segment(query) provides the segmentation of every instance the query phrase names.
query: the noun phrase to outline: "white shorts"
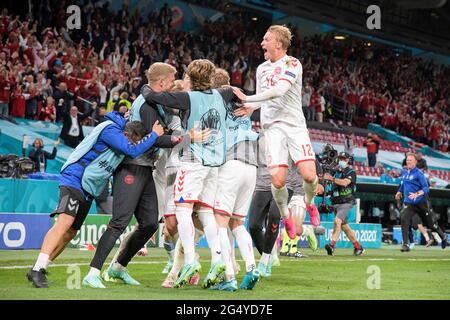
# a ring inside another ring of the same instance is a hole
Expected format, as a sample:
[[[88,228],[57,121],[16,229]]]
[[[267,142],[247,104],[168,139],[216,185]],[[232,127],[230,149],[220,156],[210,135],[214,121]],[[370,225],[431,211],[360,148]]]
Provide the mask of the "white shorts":
[[[307,129],[291,126],[281,122],[273,123],[264,131],[265,139],[265,147],[267,164],[267,168],[284,167],[288,168],[289,160],[289,155],[294,162],[296,166],[301,162],[306,161],[315,161],[315,154],[310,139],[309,134]]]
[[[206,207],[213,208],[216,190],[218,173],[218,167],[210,167],[204,166],[200,163],[181,162],[177,174],[175,188],[175,203],[197,203]]]
[[[178,168],[172,167],[168,168],[166,168],[166,183],[165,198],[165,202],[164,217],[176,216],[175,215],[176,206],[175,203],[175,184]]]
[[[256,183],[257,169],[256,167],[237,160],[231,160],[226,162],[223,166],[219,168],[219,172],[216,195],[215,197],[214,210],[218,213],[224,214],[237,219],[245,219],[248,213],[252,198]]]

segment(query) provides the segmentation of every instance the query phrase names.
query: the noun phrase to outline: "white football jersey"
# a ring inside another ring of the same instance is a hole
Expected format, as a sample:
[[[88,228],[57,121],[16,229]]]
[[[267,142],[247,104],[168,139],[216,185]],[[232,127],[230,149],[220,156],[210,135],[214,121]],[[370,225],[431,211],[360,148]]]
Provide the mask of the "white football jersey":
[[[283,122],[295,126],[299,126],[306,129],[306,121],[302,109],[302,66],[299,60],[286,54],[284,57],[273,63],[269,60],[260,65],[257,69],[256,77],[257,81],[257,94],[273,88],[281,81],[287,81],[291,86],[287,92],[283,96],[266,101],[261,104],[261,124],[263,128],[275,122]]]

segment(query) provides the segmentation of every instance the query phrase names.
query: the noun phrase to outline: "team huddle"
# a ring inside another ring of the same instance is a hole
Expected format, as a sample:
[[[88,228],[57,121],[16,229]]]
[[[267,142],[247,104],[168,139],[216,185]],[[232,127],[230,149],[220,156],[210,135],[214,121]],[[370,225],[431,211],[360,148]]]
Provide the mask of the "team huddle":
[[[293,239],[301,235],[306,236],[312,248],[318,249],[312,226],[302,224],[307,210],[313,225],[319,225],[319,215],[313,203],[314,197],[319,190],[314,153],[309,137],[302,109],[302,66],[299,60],[286,54],[291,42],[291,32],[287,27],[275,25],[268,29],[261,44],[266,61],[257,68],[256,95],[247,96],[238,89],[230,86],[228,73],[208,60],[194,60],[189,66],[182,80],[175,80],[176,69],[166,63],[154,63],[147,71],[148,85],[144,85],[128,114],[112,112],[107,115],[107,120],[93,130],[73,152],[61,170],[60,197],[57,209],[52,215],[58,214],[58,218],[46,236],[36,263],[26,276],[35,287],[48,288],[47,267],[63,250],[83,224],[94,197],[100,194],[111,177],[113,177],[113,216],[99,242],[88,273],[83,280],[83,285],[95,288],[105,288],[103,281],[119,279],[130,285],[140,285],[128,272],[127,265],[157,231],[160,219],[164,217],[164,246],[170,254],[170,262],[166,268],[167,276],[161,285],[166,288],[176,288],[199,283],[201,266],[195,248],[200,238],[205,235],[211,254],[211,266],[201,285],[204,289],[231,291],[253,289],[260,279],[271,275],[273,265],[277,263],[276,244],[281,218],[288,238]],[[108,269],[101,275],[103,265],[118,239],[135,215],[137,222],[136,227],[122,242]],[[243,280],[238,287],[236,277],[239,267],[234,258],[234,240],[237,243],[246,268]],[[250,115],[257,108],[261,113],[261,133],[252,132]],[[258,267],[255,261],[253,242],[261,255]],[[249,231],[243,226],[248,213]]]

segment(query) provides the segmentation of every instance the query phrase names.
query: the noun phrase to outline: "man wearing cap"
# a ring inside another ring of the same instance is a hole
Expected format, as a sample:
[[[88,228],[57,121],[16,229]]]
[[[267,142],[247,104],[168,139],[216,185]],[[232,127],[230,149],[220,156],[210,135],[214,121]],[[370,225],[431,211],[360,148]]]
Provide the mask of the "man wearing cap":
[[[336,216],[334,220],[334,226],[331,238],[331,243],[325,245],[328,255],[333,255],[339,235],[342,229],[348,238],[354,245],[354,255],[359,256],[365,251],[358,241],[353,231],[348,224],[348,215],[355,203],[356,180],[357,178],[356,173],[350,165],[351,156],[346,152],[342,152],[338,155],[339,163],[339,168],[333,177],[329,172],[324,174],[324,179],[332,182],[332,193],[331,200]]]

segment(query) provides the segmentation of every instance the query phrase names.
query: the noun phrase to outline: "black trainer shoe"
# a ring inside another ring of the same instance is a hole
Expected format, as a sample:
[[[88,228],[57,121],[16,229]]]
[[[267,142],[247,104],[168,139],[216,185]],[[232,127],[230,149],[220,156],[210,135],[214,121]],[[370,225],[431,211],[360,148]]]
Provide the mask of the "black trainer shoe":
[[[33,268],[30,268],[26,275],[26,276],[28,280],[28,281],[32,282],[32,278],[31,273],[33,270]],[[47,277],[49,274],[49,272],[45,269],[40,269],[44,271],[43,272]]]
[[[366,250],[362,247],[358,248],[354,248],[354,254],[355,256],[359,256],[363,254],[365,251]]]
[[[333,255],[334,251],[334,247],[332,246],[330,245],[332,244],[326,244],[325,247],[326,250],[328,255],[331,255],[329,256]]]
[[[289,252],[280,252],[280,256],[289,256]]]
[[[401,252],[409,252],[410,250],[410,249],[409,245],[405,244],[403,244],[401,250]]]
[[[28,280],[32,282],[34,287],[39,288],[48,288],[48,285],[47,274],[46,270],[42,268],[39,271],[31,270],[27,273],[27,276]]]
[[[446,248],[448,244],[448,239],[447,241],[448,237],[446,233],[445,235],[445,239],[442,239],[441,246],[442,249],[445,249]]]

